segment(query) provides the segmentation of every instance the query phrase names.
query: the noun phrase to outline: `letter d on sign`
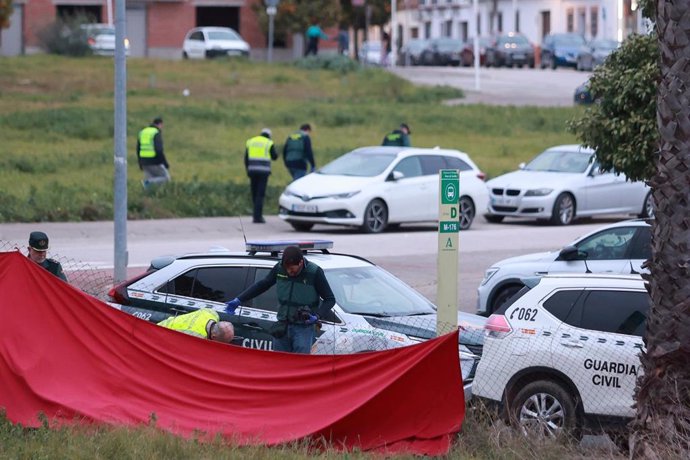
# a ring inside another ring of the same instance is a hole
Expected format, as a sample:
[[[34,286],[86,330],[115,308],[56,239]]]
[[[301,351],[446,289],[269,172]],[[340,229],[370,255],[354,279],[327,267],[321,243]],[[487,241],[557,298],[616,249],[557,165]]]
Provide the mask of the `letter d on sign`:
[[[452,207],[450,211],[450,217],[454,219],[457,218],[458,214],[457,209],[456,207]]]

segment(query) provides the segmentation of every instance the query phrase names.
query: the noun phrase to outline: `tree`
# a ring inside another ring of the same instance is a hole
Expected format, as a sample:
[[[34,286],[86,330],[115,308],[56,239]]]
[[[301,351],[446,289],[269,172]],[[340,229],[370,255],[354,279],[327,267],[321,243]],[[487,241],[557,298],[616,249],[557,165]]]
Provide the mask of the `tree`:
[[[10,18],[13,12],[13,0],[0,0],[0,29],[9,27],[10,23]]]
[[[637,412],[630,441],[632,458],[683,458],[690,452],[690,268],[690,27],[685,25],[690,17],[690,0],[659,0],[656,5],[650,0],[643,4],[645,16],[656,18],[656,35],[630,38],[604,65],[596,70],[590,82],[590,88],[598,102],[570,126],[585,144],[597,149],[597,158],[605,169],[615,168],[633,179],[648,179],[657,208],[656,218],[652,226],[652,258],[646,263],[651,275],[645,275],[652,301],[644,339],[646,351],[641,354],[643,373],[639,379],[636,391]]]

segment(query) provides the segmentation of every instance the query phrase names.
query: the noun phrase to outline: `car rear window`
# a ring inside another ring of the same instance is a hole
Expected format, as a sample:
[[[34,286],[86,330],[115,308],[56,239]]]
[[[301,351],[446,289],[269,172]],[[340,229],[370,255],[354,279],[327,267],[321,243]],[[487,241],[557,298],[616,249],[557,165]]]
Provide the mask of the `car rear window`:
[[[643,335],[647,316],[650,306],[650,298],[646,292],[613,290],[594,290],[586,294],[583,301],[579,302],[566,319],[567,323],[577,327],[604,332],[641,336]]]
[[[562,290],[556,292],[543,303],[544,308],[561,321],[565,321],[583,291],[581,288],[576,290]]]
[[[508,298],[506,302],[493,313],[503,315],[510,306],[527,293],[531,288],[527,286],[523,286],[521,289],[512,296]]]

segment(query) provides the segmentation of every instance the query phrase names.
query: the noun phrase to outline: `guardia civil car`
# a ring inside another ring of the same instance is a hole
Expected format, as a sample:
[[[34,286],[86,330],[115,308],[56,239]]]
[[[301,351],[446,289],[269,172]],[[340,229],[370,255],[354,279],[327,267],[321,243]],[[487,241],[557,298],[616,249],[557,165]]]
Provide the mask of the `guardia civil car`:
[[[109,293],[110,305],[143,319],[157,323],[170,316],[189,312],[201,308],[212,308],[220,313],[221,319],[231,321],[236,330],[235,345],[266,350],[273,350],[273,338],[268,332],[275,321],[278,305],[275,286],[238,308],[235,315],[226,315],[224,304],[256,281],[265,277],[280,258],[282,249],[292,244],[300,246],[308,259],[323,269],[336,298],[336,304],[328,316],[320,319],[320,329],[311,351],[315,354],[343,354],[382,350],[415,344],[436,336],[436,307],[408,285],[381,268],[361,257],[330,252],[333,242],[322,240],[310,241],[247,242],[246,252],[231,252],[223,249],[201,254],[163,257],[153,260],[148,271],[113,288]],[[467,313],[459,313],[461,331],[459,347],[463,380],[468,394],[483,342],[483,328],[486,318]]]
[[[633,397],[636,381],[642,371],[639,355],[643,348],[642,337],[650,304],[644,281],[639,275],[561,274],[523,280],[525,287],[488,319],[482,359],[479,363],[474,381],[473,394],[483,400],[498,404],[509,421],[522,429],[525,434],[538,434],[555,437],[567,433],[578,436],[586,431],[608,431],[615,441],[621,428],[634,416]]]

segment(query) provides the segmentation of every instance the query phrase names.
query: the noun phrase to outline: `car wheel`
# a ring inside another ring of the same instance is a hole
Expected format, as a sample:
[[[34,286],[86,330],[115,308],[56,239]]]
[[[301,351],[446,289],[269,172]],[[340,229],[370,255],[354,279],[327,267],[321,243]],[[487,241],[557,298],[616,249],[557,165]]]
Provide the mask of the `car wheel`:
[[[647,194],[644,200],[643,205],[642,212],[638,216],[641,218],[654,218],[655,214],[655,208],[652,193],[650,190]]]
[[[545,56],[543,55],[541,55],[540,63],[540,67],[541,69],[545,69],[547,66],[547,60]]]
[[[564,439],[568,437],[580,438],[579,428],[575,402],[568,392],[560,385],[552,381],[546,380],[541,380],[527,384],[518,392],[513,401],[509,402],[511,424],[515,424],[525,436],[535,436]]]
[[[470,198],[466,196],[461,196],[459,203],[459,230],[468,230],[471,226],[476,214],[476,210],[474,204]]]
[[[484,215],[485,220],[490,223],[500,223],[504,220],[504,216],[496,215]]]
[[[552,57],[550,63],[551,69],[556,70],[557,68],[557,62],[555,58],[556,57]]]
[[[573,196],[568,193],[561,193],[556,200],[552,212],[551,223],[555,225],[568,225],[572,223],[575,217],[576,205]]]
[[[529,68],[534,69],[535,67],[535,62],[534,60],[530,60],[529,63]]]
[[[387,213],[387,208],[383,201],[376,199],[370,202],[367,206],[364,213],[364,222],[361,228],[366,233],[380,233],[386,228],[388,216]]]
[[[291,227],[292,226],[294,230],[304,232],[309,232],[312,228],[314,224],[313,223],[299,222],[290,222]]]
[[[493,298],[492,301],[488,307],[487,313],[491,314],[497,310],[501,307],[515,294],[522,289],[523,285],[521,284],[512,284],[503,287],[496,294]]]

